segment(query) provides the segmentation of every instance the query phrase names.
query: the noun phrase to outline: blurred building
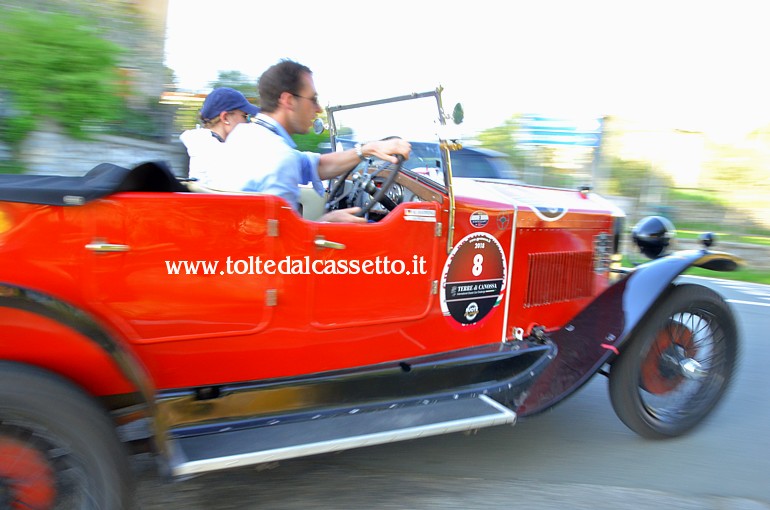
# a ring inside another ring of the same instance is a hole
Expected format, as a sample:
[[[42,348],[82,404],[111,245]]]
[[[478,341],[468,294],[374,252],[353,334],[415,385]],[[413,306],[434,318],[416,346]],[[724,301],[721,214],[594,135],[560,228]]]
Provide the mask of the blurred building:
[[[122,34],[118,33],[118,37],[127,37],[125,43],[135,48],[132,61],[128,63],[126,69],[137,70],[133,75],[133,85],[145,95],[158,98],[168,86],[172,77],[171,72],[163,65],[165,58],[165,47],[168,0],[113,0],[130,6],[137,12],[139,17],[137,21],[143,25],[142,34],[130,31]]]
[[[173,124],[177,107],[161,101],[162,92],[168,89],[173,80],[172,72],[164,66],[168,0],[103,0],[97,3],[84,0],[25,0],[25,2],[0,0],[0,8],[43,13],[47,12],[71,14],[86,19],[107,39],[123,48],[119,61],[120,73],[126,90],[125,101],[134,115],[111,126],[110,135],[96,133],[87,141],[74,140],[68,137],[52,122],[42,124],[37,131],[30,133],[14,154],[9,146],[0,143],[0,163],[17,159],[19,167],[34,173],[82,174],[102,162],[108,161],[125,166],[148,160],[167,159],[178,174],[186,173],[185,151],[177,139]],[[0,111],[5,103],[0,96]]]

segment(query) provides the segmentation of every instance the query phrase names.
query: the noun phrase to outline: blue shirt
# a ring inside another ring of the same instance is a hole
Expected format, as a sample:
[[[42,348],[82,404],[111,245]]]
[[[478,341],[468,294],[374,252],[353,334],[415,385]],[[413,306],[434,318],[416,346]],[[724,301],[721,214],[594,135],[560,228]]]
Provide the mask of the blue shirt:
[[[220,190],[259,192],[277,195],[285,199],[296,209],[299,203],[299,185],[311,184],[319,194],[323,194],[323,184],[318,174],[320,154],[296,150],[296,145],[286,130],[268,115],[258,114],[255,122],[238,124],[225,140],[222,164],[209,178],[210,187]]]

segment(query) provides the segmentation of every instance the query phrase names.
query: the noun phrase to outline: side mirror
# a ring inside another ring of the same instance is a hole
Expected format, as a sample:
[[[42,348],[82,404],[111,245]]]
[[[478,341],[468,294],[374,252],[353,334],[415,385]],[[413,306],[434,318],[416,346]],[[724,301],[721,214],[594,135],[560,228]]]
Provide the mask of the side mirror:
[[[320,135],[321,134],[326,130],[327,126],[326,126],[321,118],[316,118],[313,123],[313,131],[316,135]]]

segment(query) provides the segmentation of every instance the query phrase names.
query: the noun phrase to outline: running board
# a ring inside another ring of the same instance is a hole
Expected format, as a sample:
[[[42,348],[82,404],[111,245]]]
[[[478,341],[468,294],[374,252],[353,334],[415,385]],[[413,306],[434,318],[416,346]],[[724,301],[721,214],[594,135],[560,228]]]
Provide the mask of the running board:
[[[376,411],[351,411],[346,414],[327,417],[317,416],[301,421],[278,423],[261,427],[176,438],[169,441],[172,475],[181,476],[361,447],[511,423],[516,422],[516,413],[485,395],[478,395],[438,401],[424,401],[419,404],[406,406],[396,405]]]

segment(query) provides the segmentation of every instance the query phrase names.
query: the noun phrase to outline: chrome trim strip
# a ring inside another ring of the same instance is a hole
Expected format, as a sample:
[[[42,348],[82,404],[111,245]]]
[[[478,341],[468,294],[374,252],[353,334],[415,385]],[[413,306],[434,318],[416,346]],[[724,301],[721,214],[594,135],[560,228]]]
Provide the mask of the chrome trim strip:
[[[88,250],[99,253],[105,253],[126,252],[130,250],[130,247],[127,245],[119,244],[115,244],[95,241],[84,246]]]
[[[317,248],[322,249],[326,248],[331,249],[342,250],[346,248],[344,244],[332,241],[327,240],[322,236],[318,235],[314,240],[314,244]]]
[[[506,332],[507,334],[508,325],[510,302],[510,294],[512,285],[513,273],[513,268],[516,239],[517,229],[517,221],[519,210],[518,205],[512,203],[513,209],[513,216],[511,226],[511,235],[510,250],[508,264],[508,270],[507,281],[506,283],[504,316],[502,334],[502,343],[505,343],[507,339]]]

